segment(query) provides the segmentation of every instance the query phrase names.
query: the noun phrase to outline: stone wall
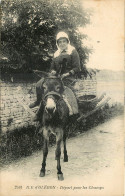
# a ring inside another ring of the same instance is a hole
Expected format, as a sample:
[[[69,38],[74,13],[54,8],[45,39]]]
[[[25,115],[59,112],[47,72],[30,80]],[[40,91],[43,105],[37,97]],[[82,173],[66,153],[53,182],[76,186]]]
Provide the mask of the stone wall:
[[[26,82],[7,82],[1,81],[1,110],[0,108],[1,116],[1,126],[2,132],[4,132],[16,129],[19,127],[26,127],[26,126],[34,124],[32,121],[32,115],[37,109],[38,108],[33,109],[29,109],[28,105],[36,99],[36,95],[35,90],[36,83]],[[92,78],[92,80],[89,76],[86,80],[80,80],[76,83],[75,88],[76,86],[76,93],[78,96],[81,92],[81,95],[86,94],[84,95],[91,94],[96,95],[96,78],[94,74]]]
[[[23,107],[23,104],[21,104],[20,99],[24,101],[27,106],[33,101],[36,99],[35,88],[35,84],[37,83],[29,83],[21,82],[17,83],[9,82],[5,82],[1,81],[1,105],[0,109],[1,115],[1,126],[2,132],[6,132],[8,130],[12,130],[16,128],[26,126],[30,124],[32,124],[31,118],[32,116],[27,109]]]
[[[95,95],[96,97],[97,93],[97,83],[96,76],[94,73],[91,78],[90,76],[89,78],[89,76],[85,79],[77,79],[77,81],[74,86],[75,92],[77,97],[79,97],[83,95]]]

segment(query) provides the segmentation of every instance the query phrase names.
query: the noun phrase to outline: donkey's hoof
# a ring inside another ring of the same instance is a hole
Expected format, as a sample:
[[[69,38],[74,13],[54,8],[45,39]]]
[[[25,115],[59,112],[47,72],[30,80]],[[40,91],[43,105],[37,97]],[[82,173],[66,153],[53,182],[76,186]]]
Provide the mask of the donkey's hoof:
[[[64,158],[64,162],[68,162],[68,156],[65,156]]]
[[[58,180],[63,181],[64,180],[63,173],[61,174],[57,174],[58,176]]]
[[[40,169],[40,173],[39,177],[44,177],[45,175],[45,171],[41,170]]]

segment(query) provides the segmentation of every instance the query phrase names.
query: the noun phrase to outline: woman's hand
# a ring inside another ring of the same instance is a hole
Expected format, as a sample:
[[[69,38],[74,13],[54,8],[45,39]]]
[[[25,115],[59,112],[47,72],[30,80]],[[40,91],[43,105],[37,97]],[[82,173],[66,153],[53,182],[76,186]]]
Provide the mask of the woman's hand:
[[[71,74],[68,73],[65,73],[64,75],[63,73],[61,77],[62,79],[69,76]]]
[[[53,69],[50,73],[50,75],[56,76],[54,75],[56,75],[56,71],[54,70]]]

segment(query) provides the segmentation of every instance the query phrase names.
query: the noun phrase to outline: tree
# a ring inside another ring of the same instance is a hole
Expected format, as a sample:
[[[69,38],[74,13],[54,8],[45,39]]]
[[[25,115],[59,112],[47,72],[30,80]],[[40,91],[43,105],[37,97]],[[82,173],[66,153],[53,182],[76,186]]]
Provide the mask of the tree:
[[[3,0],[1,4],[2,10],[2,29],[1,33],[2,47],[3,52],[8,58],[11,63],[11,67],[17,70],[21,70],[24,72],[34,69],[48,70],[49,69],[53,54],[56,49],[55,35],[61,30],[62,30],[68,33],[72,44],[75,46],[80,56],[82,66],[84,67],[85,63],[89,56],[91,50],[82,46],[82,40],[87,38],[87,36],[80,33],[79,31],[79,27],[83,27],[90,22],[90,13],[83,9],[82,4],[83,0],[34,0],[13,0],[7,1]]]

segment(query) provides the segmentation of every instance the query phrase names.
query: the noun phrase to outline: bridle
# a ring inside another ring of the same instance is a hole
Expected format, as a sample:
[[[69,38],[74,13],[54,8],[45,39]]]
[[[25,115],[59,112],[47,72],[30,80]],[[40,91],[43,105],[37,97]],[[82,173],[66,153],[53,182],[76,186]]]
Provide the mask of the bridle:
[[[48,92],[48,93],[44,95],[43,99],[44,107],[46,105],[46,101],[48,97],[53,99],[56,104],[57,105],[60,100],[63,99],[62,95],[54,91],[52,91]],[[56,95],[57,99],[55,97]]]
[[[53,99],[56,104],[57,105],[60,100],[63,99],[62,93],[61,95],[60,93],[53,91],[51,91],[49,92],[44,95],[42,101],[43,99],[43,103],[45,107],[46,105],[46,101],[48,97]],[[62,80],[60,76],[48,76],[50,77],[46,77],[46,79],[57,79],[55,78],[60,79],[61,79],[62,86],[64,89],[64,85]]]

